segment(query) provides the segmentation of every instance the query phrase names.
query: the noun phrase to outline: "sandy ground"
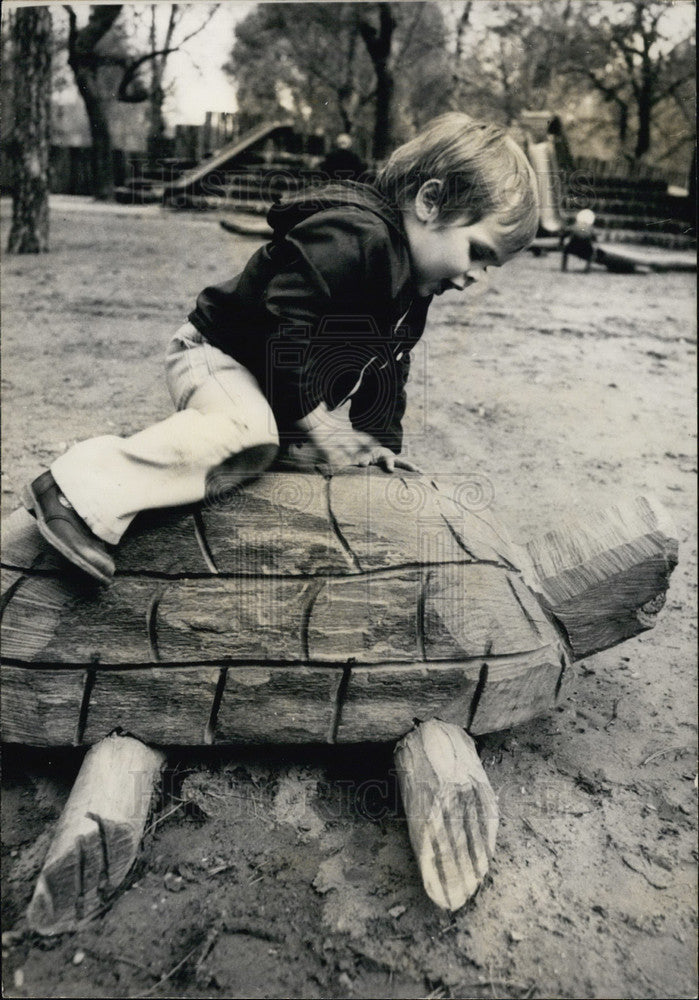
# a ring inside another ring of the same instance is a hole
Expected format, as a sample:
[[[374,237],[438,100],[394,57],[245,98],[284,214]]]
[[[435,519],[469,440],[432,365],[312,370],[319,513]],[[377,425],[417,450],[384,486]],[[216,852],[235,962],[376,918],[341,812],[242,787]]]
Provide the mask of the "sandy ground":
[[[657,629],[580,663],[567,696],[552,716],[481,740],[481,757],[500,799],[501,827],[492,872],[476,899],[455,915],[436,910],[422,892],[390,771],[391,747],[258,749],[221,753],[172,753],[162,801],[132,878],[107,912],[78,933],[40,941],[22,931],[22,914],[81,754],[5,748],[2,842],[4,983],[6,996],[143,997],[517,997],[626,998],[695,997],[696,797],[696,484],[694,275],[559,274],[557,258],[523,256],[497,274],[488,292],[472,302],[448,295],[434,304],[427,336],[417,352],[406,433],[408,453],[429,471],[470,473],[493,492],[492,506],[516,538],[525,539],[555,524],[562,512],[650,491],[677,520],[681,557]],[[73,440],[98,433],[132,431],[170,411],[159,364],[166,338],[187,313],[199,288],[238,269],[258,243],[224,233],[212,217],[97,210],[87,203],[60,201],[52,211],[52,253],[43,257],[5,258],[3,276],[3,506],[15,507],[19,488]]]

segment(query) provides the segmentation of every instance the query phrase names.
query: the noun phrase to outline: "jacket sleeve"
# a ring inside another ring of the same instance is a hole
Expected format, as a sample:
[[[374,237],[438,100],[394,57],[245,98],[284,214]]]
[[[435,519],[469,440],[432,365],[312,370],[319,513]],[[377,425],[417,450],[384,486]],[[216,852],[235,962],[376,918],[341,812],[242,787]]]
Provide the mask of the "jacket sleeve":
[[[348,397],[375,353],[376,341],[383,324],[378,314],[390,298],[392,282],[390,240],[385,226],[374,216],[360,210],[324,211],[293,228],[285,239],[271,248],[275,271],[263,291],[263,307],[272,318],[268,327],[274,331],[267,344],[267,383],[274,413],[283,413],[289,421],[297,421],[324,400],[331,409]]]
[[[370,434],[383,445],[397,454],[401,451],[403,438],[402,421],[406,408],[407,399],[405,386],[409,376],[410,354],[406,352],[397,360],[392,358],[383,368],[375,365],[367,369],[359,387],[351,399],[349,416],[353,427]]]
[[[367,368],[361,383],[351,400],[350,419],[355,428],[369,433],[383,445],[396,453],[401,451],[403,434],[402,423],[407,401],[405,387],[409,377],[411,359],[410,352],[420,339],[424,330],[432,297],[417,297],[413,298],[398,328],[392,329],[393,344],[385,341],[376,364]]]

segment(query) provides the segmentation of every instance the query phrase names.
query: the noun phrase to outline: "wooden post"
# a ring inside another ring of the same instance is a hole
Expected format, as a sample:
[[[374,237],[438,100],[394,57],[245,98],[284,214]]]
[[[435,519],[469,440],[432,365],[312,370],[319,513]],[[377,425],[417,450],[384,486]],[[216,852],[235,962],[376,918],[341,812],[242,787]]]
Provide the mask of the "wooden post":
[[[397,744],[394,756],[412,846],[416,856],[426,892],[438,906],[452,911],[459,908],[473,896],[483,882],[494,850],[499,817],[495,794],[479,760],[473,740],[458,726],[432,719],[418,725]]]
[[[150,808],[155,784],[164,761],[164,755],[128,736],[110,735],[94,746],[86,755],[59,821],[27,912],[27,921],[30,929],[43,935],[51,935],[72,930],[100,909],[106,900],[122,882],[136,858]]]

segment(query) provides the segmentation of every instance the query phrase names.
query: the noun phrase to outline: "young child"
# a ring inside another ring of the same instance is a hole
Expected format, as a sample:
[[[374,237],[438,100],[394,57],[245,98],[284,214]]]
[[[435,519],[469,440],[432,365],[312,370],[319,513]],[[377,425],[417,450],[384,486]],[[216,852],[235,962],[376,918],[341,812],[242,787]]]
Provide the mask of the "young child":
[[[35,514],[42,536],[75,565],[102,582],[108,582],[116,569],[107,546],[116,545],[139,510],[201,502],[213,477],[224,469],[228,486],[259,474],[275,460],[280,445],[308,438],[321,458],[334,464],[379,465],[387,471],[416,468],[400,455],[410,351],[421,336],[431,298],[449,289],[466,290],[489,265],[499,266],[529,244],[537,229],[536,179],[522,151],[502,130],[459,113],[450,113],[433,120],[419,136],[397,149],[378,175],[375,186],[346,182],[296,194],[274,206],[268,216],[274,236],[233,280],[202,290],[188,320],[171,339],[166,359],[167,383],[178,412],[131,437],[103,436],[75,444],[26,488],[25,505]],[[331,411],[348,401],[351,433],[333,437]]]
[[[576,256],[586,261],[585,273],[590,271],[595,249],[594,245],[596,238],[594,231],[595,213],[589,209],[583,209],[577,213],[575,221],[568,234],[564,239],[562,245],[562,253],[561,268],[563,272],[567,271],[569,254]]]

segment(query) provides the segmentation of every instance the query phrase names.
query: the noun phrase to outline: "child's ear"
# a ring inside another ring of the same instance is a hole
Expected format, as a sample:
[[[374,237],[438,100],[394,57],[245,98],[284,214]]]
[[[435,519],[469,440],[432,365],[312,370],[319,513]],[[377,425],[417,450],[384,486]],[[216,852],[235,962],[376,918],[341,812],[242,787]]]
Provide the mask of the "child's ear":
[[[439,203],[443,185],[443,182],[435,178],[432,178],[421,185],[415,197],[415,210],[418,220],[424,223],[436,221],[439,215]]]

